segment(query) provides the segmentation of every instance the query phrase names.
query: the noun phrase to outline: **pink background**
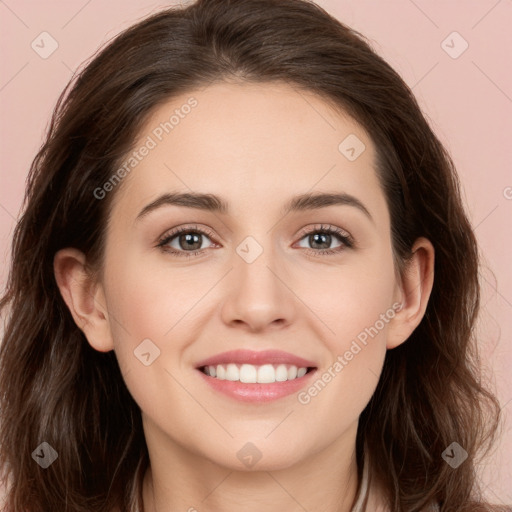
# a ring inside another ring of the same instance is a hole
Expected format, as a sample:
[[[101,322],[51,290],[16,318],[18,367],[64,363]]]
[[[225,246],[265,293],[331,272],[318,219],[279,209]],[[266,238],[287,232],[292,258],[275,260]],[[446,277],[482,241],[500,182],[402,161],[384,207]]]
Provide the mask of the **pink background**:
[[[493,503],[512,503],[512,418],[512,379],[510,369],[512,361],[512,289],[511,254],[512,174],[511,170],[512,90],[510,55],[512,48],[512,0],[506,0],[371,0],[319,0],[319,4],[336,17],[368,37],[374,47],[403,77],[412,88],[436,132],[452,154],[463,184],[466,204],[485,259],[481,275],[483,287],[483,307],[479,328],[484,360],[493,368],[495,384],[505,418],[501,440],[496,445],[493,455],[481,465],[486,496]],[[158,9],[179,2],[159,3],[141,0],[119,0],[107,2],[80,0],[56,0],[41,2],[22,0],[5,0],[0,3],[1,74],[0,79],[0,257],[5,263],[0,270],[0,288],[4,287],[8,267],[9,249],[13,228],[21,205],[27,171],[40,144],[57,97],[78,66],[118,32]],[[31,48],[31,43],[45,30],[58,42],[58,49],[45,60]],[[465,46],[464,40],[469,45],[466,51],[458,55]],[[456,30],[462,37],[450,35]]]

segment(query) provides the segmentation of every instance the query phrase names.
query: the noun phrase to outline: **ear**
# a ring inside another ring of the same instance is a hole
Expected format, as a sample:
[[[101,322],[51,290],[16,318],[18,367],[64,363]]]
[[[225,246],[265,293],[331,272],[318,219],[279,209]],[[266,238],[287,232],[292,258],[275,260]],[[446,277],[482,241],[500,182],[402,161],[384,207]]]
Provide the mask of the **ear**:
[[[411,259],[407,262],[407,266],[403,273],[397,286],[396,299],[403,306],[397,312],[390,323],[386,347],[390,349],[394,348],[406,341],[421,321],[425,313],[433,285],[434,277],[434,265],[435,251],[429,239],[422,237],[417,239],[413,246]]]
[[[77,249],[67,248],[57,252],[54,257],[54,274],[61,294],[71,313],[76,324],[84,333],[90,345],[95,349],[102,352],[108,352],[114,348],[103,289],[100,283],[96,282],[87,270],[85,255]]]

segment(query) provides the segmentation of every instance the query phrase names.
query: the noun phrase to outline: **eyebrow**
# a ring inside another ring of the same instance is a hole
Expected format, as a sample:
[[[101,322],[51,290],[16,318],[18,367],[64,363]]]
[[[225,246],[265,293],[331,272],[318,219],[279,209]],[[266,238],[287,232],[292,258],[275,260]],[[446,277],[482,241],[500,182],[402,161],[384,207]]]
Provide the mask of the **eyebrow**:
[[[162,195],[144,207],[138,215],[136,220],[143,218],[151,212],[163,206],[169,205],[173,205],[226,214],[229,212],[228,203],[218,196],[213,194],[197,193],[167,193]],[[281,212],[283,216],[291,212],[296,212],[314,210],[336,205],[344,205],[356,208],[366,215],[373,223],[374,221],[369,211],[359,199],[347,193],[306,193],[292,197],[284,206]]]

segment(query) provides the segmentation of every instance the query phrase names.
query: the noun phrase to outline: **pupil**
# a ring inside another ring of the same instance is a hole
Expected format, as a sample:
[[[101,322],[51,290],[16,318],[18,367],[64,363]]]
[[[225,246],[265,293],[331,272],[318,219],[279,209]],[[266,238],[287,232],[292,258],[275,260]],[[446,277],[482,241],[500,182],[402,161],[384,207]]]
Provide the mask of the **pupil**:
[[[331,235],[324,233],[317,233],[311,236],[313,240],[312,245],[313,246],[318,243],[321,245],[322,243],[327,245],[327,247],[320,247],[323,248],[328,248],[330,244],[330,241]],[[318,237],[324,237],[324,241],[322,242],[323,241],[318,242]],[[325,241],[325,238],[327,238],[327,241]]]
[[[184,241],[187,248],[192,249],[199,249],[201,245],[200,239],[200,235],[196,234],[189,234],[191,233],[187,234],[181,235],[180,240],[180,246],[182,241]],[[193,247],[194,244],[198,244],[198,247]]]

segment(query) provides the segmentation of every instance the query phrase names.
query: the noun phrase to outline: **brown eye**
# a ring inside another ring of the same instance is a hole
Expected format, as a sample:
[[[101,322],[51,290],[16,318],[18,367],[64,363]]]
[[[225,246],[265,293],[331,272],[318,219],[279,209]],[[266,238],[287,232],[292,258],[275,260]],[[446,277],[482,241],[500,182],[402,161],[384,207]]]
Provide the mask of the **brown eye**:
[[[205,250],[204,243],[205,238],[210,241],[210,233],[196,227],[186,227],[184,228],[179,228],[165,234],[163,238],[159,241],[158,246],[167,252],[179,256],[195,256],[202,253]]]
[[[346,232],[336,227],[330,226],[326,227],[322,226],[319,228],[313,229],[302,233],[302,237],[299,246],[304,248],[311,252],[316,253],[316,255],[329,254],[335,254],[340,252],[347,248],[353,247],[353,241],[351,236]]]

